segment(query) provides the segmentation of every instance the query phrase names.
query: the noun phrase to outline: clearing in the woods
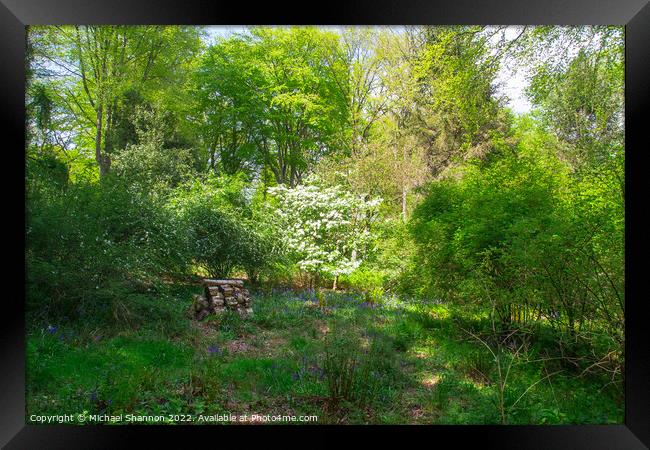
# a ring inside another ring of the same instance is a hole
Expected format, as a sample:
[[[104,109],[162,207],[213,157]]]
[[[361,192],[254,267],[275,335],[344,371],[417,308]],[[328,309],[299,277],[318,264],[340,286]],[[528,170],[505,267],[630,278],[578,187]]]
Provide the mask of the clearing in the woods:
[[[25,295],[27,424],[72,414],[77,422],[152,423],[142,418],[153,417],[176,423],[230,423],[232,417],[281,417],[269,423],[370,424],[619,424],[623,423],[625,364],[625,29],[621,26],[433,26],[385,27],[251,26],[230,30],[199,26],[28,26],[26,48]]]
[[[201,415],[226,423],[223,415],[269,415],[318,416],[318,423],[393,423],[438,424],[487,423],[598,423],[621,422],[622,414],[615,389],[602,391],[598,381],[586,383],[578,371],[565,371],[538,382],[555,369],[552,358],[539,358],[546,342],[525,341],[526,358],[514,362],[505,385],[505,401],[500,401],[500,382],[488,349],[463,329],[490,326],[486,318],[476,318],[474,323],[462,324],[452,319],[445,305],[422,301],[404,301],[388,297],[373,305],[357,294],[325,293],[322,306],[310,291],[257,292],[253,297],[254,315],[243,320],[235,312],[212,316],[200,322],[186,318],[192,293],[202,292],[200,286],[176,284],[144,300],[154,316],[164,314],[156,310],[164,300],[168,321],[159,319],[143,327],[134,323],[132,330],[112,333],[61,323],[33,334],[28,341],[28,410],[50,415],[60,411],[86,411],[113,416],[128,414],[162,415],[173,422],[182,423],[191,415],[195,421]],[[342,390],[340,399],[330,395],[337,388]]]

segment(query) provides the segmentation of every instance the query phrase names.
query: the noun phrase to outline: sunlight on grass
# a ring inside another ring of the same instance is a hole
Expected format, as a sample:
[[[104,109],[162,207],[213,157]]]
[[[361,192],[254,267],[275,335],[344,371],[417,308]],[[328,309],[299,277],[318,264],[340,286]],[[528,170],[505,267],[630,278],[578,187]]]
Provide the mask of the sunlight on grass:
[[[490,365],[482,366],[481,346],[438,331],[440,326],[425,326],[432,317],[446,329],[450,317],[444,306],[366,309],[345,301],[332,299],[337,306],[324,316],[320,308],[303,308],[294,295],[276,296],[256,297],[259,307],[253,321],[215,322],[198,329],[188,323],[187,333],[172,344],[159,335],[145,330],[81,344],[46,333],[28,339],[28,362],[32,379],[39,390],[28,390],[28,409],[51,410],[67,405],[91,409],[100,407],[114,412],[135,410],[151,404],[152,398],[159,399],[161,411],[196,409],[210,411],[210,400],[238,410],[246,405],[280,405],[288,397],[293,409],[313,412],[325,408],[331,416],[324,349],[329,335],[344,332],[359,336],[355,346],[340,350],[358,350],[361,363],[373,352],[379,357],[367,370],[368,381],[381,380],[365,401],[375,412],[370,420],[337,402],[336,414],[342,414],[351,422],[372,420],[382,423],[405,413],[417,423],[429,420],[438,423],[491,423],[498,421],[488,407],[494,400],[496,386],[484,378],[483,372],[493,370]],[[534,387],[526,400],[529,413],[523,416],[518,408],[510,418],[514,423],[550,419],[543,405],[565,405],[565,411],[578,411],[571,405],[578,397],[568,394],[562,386],[573,384],[572,377],[564,377]],[[511,402],[526,389],[527,378],[536,376],[531,367],[519,366],[512,368]],[[612,404],[602,404],[610,409],[607,421],[617,420],[618,414]],[[580,420],[589,420],[588,409],[580,411]],[[569,420],[571,412],[564,412],[564,420]],[[590,420],[601,421],[603,416],[597,415]]]

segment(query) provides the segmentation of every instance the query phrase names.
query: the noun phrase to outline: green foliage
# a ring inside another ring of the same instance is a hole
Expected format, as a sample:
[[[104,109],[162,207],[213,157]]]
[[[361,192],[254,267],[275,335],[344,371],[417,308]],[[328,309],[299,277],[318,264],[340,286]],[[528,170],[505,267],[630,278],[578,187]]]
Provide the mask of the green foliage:
[[[309,27],[275,28],[251,28],[250,33],[221,40],[209,49],[197,74],[200,99],[206,118],[205,125],[210,143],[211,165],[215,165],[214,160],[218,155],[222,171],[231,174],[241,170],[250,173],[252,164],[261,165],[274,176],[277,183],[295,186],[321,154],[331,152],[335,147],[334,138],[345,119],[346,111],[342,99],[337,93],[336,83],[345,76],[343,68],[329,63],[330,54],[336,51],[337,38],[335,34]]]
[[[616,179],[605,182],[599,178],[584,177],[577,182],[553,151],[555,142],[538,130],[526,130],[515,152],[485,165],[468,166],[459,180],[447,180],[432,184],[427,197],[418,207],[412,221],[412,236],[419,245],[413,277],[419,277],[427,287],[423,294],[448,299],[472,312],[486,311],[495,314],[504,328],[513,323],[524,324],[543,318],[576,339],[578,332],[602,334],[611,342],[622,342],[620,332],[623,322],[623,274],[622,235],[623,212]],[[610,346],[603,352],[602,356],[614,348]]]
[[[605,164],[614,156],[621,153],[624,145],[623,124],[624,101],[623,96],[624,69],[622,44],[597,51],[581,50],[565,68],[556,68],[547,63],[538,68],[528,89],[529,98],[542,108],[540,112],[544,122],[567,144],[561,151],[562,156],[577,169]]]
[[[341,278],[340,282],[344,285],[348,285],[353,290],[375,293],[379,293],[379,298],[383,293],[383,289],[385,278],[377,269],[373,268],[365,267],[362,265],[348,275]]]
[[[493,84],[498,68],[497,63],[488,57],[489,50],[488,37],[480,27],[464,26],[452,27],[429,27],[422,29],[424,44],[415,66],[415,78],[421,80],[423,87],[431,96],[423,96],[422,100],[435,114],[427,120],[436,120],[435,115],[444,117],[439,143],[443,143],[452,147],[452,152],[460,150],[464,153],[471,149],[485,144],[490,132],[499,128],[498,104],[493,97]]]
[[[166,107],[179,113],[188,113],[186,106],[180,107],[176,96],[187,91],[187,69],[201,47],[200,30],[195,27],[175,26],[68,26],[54,27],[32,27],[29,38],[32,51],[32,70],[45,74],[57,114],[55,120],[62,123],[56,134],[59,140],[71,139],[76,147],[93,148],[92,155],[103,176],[109,172],[112,154],[131,141],[133,126],[125,123],[135,104],[155,99]]]
[[[226,177],[208,176],[201,180],[196,180],[179,187],[173,194],[167,206],[184,232],[184,237],[191,258],[197,263],[204,266],[212,277],[227,277],[237,268],[246,270],[251,278],[255,278],[256,274],[270,262],[276,251],[270,236],[259,228],[253,220],[248,202],[243,192],[244,183],[242,177]]]
[[[625,158],[623,116],[623,33],[620,27],[522,27],[514,39],[503,28],[471,26],[328,30],[311,27],[257,27],[204,44],[202,28],[178,26],[46,26],[28,29],[26,109],[26,249],[28,413],[59,413],[63,411],[158,414],[288,411],[321,415],[324,421],[351,423],[606,423],[621,422],[625,299],[624,230]],[[195,280],[204,277],[247,277],[254,296],[252,318],[228,313],[197,323],[187,317],[190,298],[201,290]],[[516,55],[532,74],[527,92],[534,111],[517,117],[505,107],[497,88],[501,65]]]
[[[359,267],[348,276],[345,278],[351,286],[365,290],[379,288],[381,288],[383,284],[383,277],[375,270],[366,269]]]
[[[29,268],[27,283],[28,309],[45,314],[72,315],[78,308],[108,306],[98,297],[113,281],[146,280],[163,273],[183,271],[186,263],[182,240],[178,236],[176,226],[163,211],[162,205],[152,197],[133,191],[120,180],[113,178],[101,184],[67,184],[63,190],[52,186],[44,189],[33,190],[28,192],[26,260]]]
[[[131,119],[135,125],[136,143],[127,145],[125,149],[118,153],[113,160],[113,169],[118,176],[123,178],[132,186],[152,192],[165,192],[181,183],[190,179],[197,174],[193,169],[197,166],[191,149],[183,148],[168,148],[166,144],[168,132],[165,117],[159,110],[148,110],[139,106]]]

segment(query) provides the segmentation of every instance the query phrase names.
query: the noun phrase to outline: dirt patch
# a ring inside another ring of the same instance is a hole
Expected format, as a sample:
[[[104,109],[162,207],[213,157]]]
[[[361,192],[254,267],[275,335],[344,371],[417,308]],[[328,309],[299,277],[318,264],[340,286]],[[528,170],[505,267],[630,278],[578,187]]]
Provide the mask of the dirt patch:
[[[419,359],[427,359],[428,357],[427,353],[423,351],[417,351],[412,355]]]
[[[411,409],[411,415],[414,420],[417,421],[425,416],[425,412],[423,408],[419,406],[417,406]]]
[[[322,334],[324,335],[330,332],[330,329],[327,323],[322,322],[318,322],[316,325],[316,329]]]
[[[274,350],[280,349],[286,346],[286,339],[282,337],[278,336],[264,336],[264,345],[265,349],[273,351]]]
[[[281,352],[286,348],[287,344],[287,340],[285,338],[273,333],[264,333],[257,337],[254,343],[258,350],[266,357],[271,357]]]
[[[429,389],[433,389],[437,385],[441,378],[437,375],[429,375],[431,376],[427,376],[422,382],[422,385]]]
[[[229,353],[245,353],[255,348],[252,345],[241,339],[237,339],[226,344],[226,348]]]
[[[196,329],[200,330],[203,335],[210,338],[215,338],[219,336],[219,331],[217,327],[209,322],[202,322],[192,321],[192,327]]]

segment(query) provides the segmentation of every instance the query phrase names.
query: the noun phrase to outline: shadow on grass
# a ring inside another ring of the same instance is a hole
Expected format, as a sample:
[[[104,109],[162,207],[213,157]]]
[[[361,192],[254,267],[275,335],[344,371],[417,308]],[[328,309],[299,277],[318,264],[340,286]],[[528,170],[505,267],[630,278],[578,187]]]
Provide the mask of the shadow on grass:
[[[226,316],[196,324],[181,315],[190,302],[192,285],[165,291],[177,316],[174,334],[164,327],[150,326],[137,329],[95,329],[83,338],[71,336],[65,327],[32,328],[28,337],[28,414],[54,413],[62,410],[118,413],[163,414],[316,414],[322,423],[488,424],[502,421],[497,402],[498,375],[488,351],[479,343],[468,338],[444,305],[428,302],[410,302],[390,297],[380,305],[368,304],[360,294],[329,294],[319,306],[310,293],[286,291],[254,296],[254,315],[248,319]],[[529,386],[545,375],[543,363],[514,365],[504,395],[504,404],[517,406],[508,412],[507,423],[620,423],[623,405],[598,390],[598,383],[561,374],[535,386],[519,399]],[[469,321],[461,325],[480,330],[485,324]],[[340,332],[351,336],[348,341],[331,338]],[[89,327],[78,326],[81,335]],[[347,376],[351,385],[340,382]]]

